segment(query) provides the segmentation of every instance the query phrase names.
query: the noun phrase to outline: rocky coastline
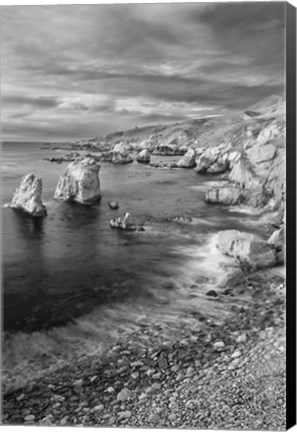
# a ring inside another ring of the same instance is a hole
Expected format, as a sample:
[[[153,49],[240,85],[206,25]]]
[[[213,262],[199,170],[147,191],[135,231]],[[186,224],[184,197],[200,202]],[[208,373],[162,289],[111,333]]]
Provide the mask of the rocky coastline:
[[[139,329],[110,347],[101,357],[95,356],[78,358],[54,372],[34,381],[24,388],[4,395],[2,420],[4,424],[89,426],[146,427],[173,427],[241,429],[256,430],[285,429],[285,380],[284,287],[276,276],[273,281],[263,274],[252,274],[246,282],[246,289],[250,294],[250,299],[235,289],[225,306],[230,310],[230,316],[222,322],[206,319],[197,311],[196,321],[198,326],[185,327],[182,319],[173,326],[174,337],[157,322],[153,325],[142,324]]]
[[[55,199],[73,200],[81,204],[93,204],[99,201],[101,196],[98,174],[101,162],[105,161],[118,165],[133,163],[132,153],[138,151],[137,161],[154,168],[193,169],[200,175],[221,174],[221,181],[205,191],[205,201],[211,205],[225,205],[256,209],[262,219],[263,236],[259,237],[244,231],[228,230],[218,232],[215,245],[222,255],[227,256],[231,264],[225,267],[226,277],[224,284],[206,295],[208,300],[226,312],[219,318],[210,318],[198,310],[180,317],[170,328],[157,320],[153,323],[139,322],[135,331],[123,335],[99,356],[79,355],[71,360],[66,358],[61,367],[29,382],[23,388],[4,388],[2,420],[4,424],[89,426],[170,427],[279,430],[285,428],[285,294],[284,290],[285,204],[285,132],[284,99],[273,100],[272,105],[258,104],[256,115],[252,107],[237,116],[197,122],[191,128],[174,126],[168,135],[165,128],[156,130],[146,139],[125,140],[124,134],[75,144],[74,149],[96,151],[86,156],[72,152],[62,160],[52,162],[72,161],[58,183]],[[132,222],[131,216],[128,212],[125,217],[111,220],[111,228],[140,231]],[[182,155],[176,164],[155,163],[150,160],[151,154]],[[192,224],[191,217],[170,218],[173,223]],[[117,210],[118,204],[110,203]],[[199,290],[199,283],[192,288]]]

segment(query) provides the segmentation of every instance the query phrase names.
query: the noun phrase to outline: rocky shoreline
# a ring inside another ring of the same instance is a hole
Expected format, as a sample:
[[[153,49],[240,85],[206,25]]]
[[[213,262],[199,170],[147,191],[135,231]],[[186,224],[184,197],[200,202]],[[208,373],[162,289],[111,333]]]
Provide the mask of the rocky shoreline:
[[[182,319],[174,327],[174,336],[166,332],[158,322],[153,325],[144,324],[137,330],[121,339],[101,356],[94,356],[78,359],[63,367],[32,382],[26,387],[3,396],[3,424],[91,426],[168,427],[280,430],[285,428],[285,371],[284,288],[280,277],[267,277],[267,271],[252,274],[246,279],[244,288],[234,288],[226,306],[232,314],[221,323],[205,318],[197,312],[197,326],[186,327]]]
[[[174,131],[174,137],[160,144],[156,137],[160,132],[141,143],[137,142],[138,162],[161,168],[190,168],[205,174],[224,173],[223,181],[205,192],[205,201],[217,205],[247,205],[259,211],[259,217],[265,214],[269,230],[262,238],[242,231],[227,230],[216,233],[216,249],[231,261],[220,269],[226,276],[224,286],[218,286],[206,295],[213,305],[221,305],[225,312],[219,319],[211,318],[198,310],[181,314],[169,329],[162,321],[138,322],[136,330],[123,335],[99,356],[78,355],[65,362],[63,366],[32,381],[22,388],[4,388],[2,420],[4,424],[154,427],[179,427],[221,429],[285,429],[285,328],[284,259],[285,213],[284,141],[285,127],[281,102],[254,117],[237,117],[234,124],[229,120],[213,120],[212,128],[206,127],[204,138],[211,132],[215,137],[213,145],[198,146],[203,133],[192,142],[193,136]],[[89,204],[100,200],[99,159],[122,165],[133,162],[130,152],[136,148],[118,141],[112,150],[101,156],[87,158],[74,153],[67,157],[74,160],[60,180],[55,198]],[[176,152],[177,148],[183,156],[174,166],[150,162],[150,154]],[[124,219],[120,218],[111,221],[111,227],[123,229],[134,227],[128,212]],[[171,222],[191,224],[191,218],[185,217],[171,218]],[[199,283],[192,288],[202,291]]]

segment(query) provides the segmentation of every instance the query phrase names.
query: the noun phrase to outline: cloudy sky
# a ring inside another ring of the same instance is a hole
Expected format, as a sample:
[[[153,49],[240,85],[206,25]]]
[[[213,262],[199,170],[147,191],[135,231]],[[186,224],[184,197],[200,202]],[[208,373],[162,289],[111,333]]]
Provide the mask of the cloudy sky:
[[[215,3],[145,4],[30,6],[12,6],[2,7],[1,75],[2,129],[4,139],[19,140],[64,140],[104,135],[109,132],[147,124],[156,124],[243,109],[269,95],[282,92],[284,83],[284,13],[285,3]]]

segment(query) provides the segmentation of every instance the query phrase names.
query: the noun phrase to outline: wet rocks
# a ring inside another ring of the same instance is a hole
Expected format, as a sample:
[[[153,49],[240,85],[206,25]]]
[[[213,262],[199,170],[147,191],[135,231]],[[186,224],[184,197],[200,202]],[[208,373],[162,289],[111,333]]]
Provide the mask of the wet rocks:
[[[150,152],[146,149],[144,149],[138,154],[137,158],[137,162],[147,164],[151,163],[150,162]]]
[[[217,236],[216,243],[217,248],[224,254],[233,257],[242,265],[244,265],[250,268],[259,269],[275,265],[276,261],[275,253],[271,249],[267,243],[259,237],[253,234],[242,232],[235,230],[227,230],[223,231],[220,231]]]
[[[111,201],[113,202],[109,202],[108,205],[110,209],[115,210],[119,208],[119,204],[118,201]]]
[[[45,206],[43,205],[41,197],[42,193],[42,178],[38,177],[33,174],[27,174],[22,180],[20,186],[16,190],[13,196],[13,198],[9,206],[12,208],[20,210],[32,216],[37,217],[43,217],[47,215],[47,211]]]
[[[127,148],[126,147],[123,143],[118,143],[120,144],[116,144],[112,152],[112,158],[111,160],[113,164],[123,165],[124,164],[132,163],[133,161],[133,159],[129,153]]]
[[[182,158],[176,163],[176,167],[183,168],[191,168],[195,167],[196,163],[196,155],[195,151],[191,148],[188,149],[188,150]]]
[[[241,188],[236,186],[229,185],[227,186],[217,187],[209,189],[205,192],[205,201],[212,203],[219,203],[229,205],[233,205],[241,203],[244,199],[244,195]]]
[[[111,228],[116,228],[121,230],[130,231],[144,231],[144,227],[142,226],[133,225],[132,216],[130,213],[126,213],[125,217],[123,218],[121,217],[111,220],[110,223]]]
[[[167,221],[180,224],[190,224],[192,221],[193,220],[192,217],[188,216],[179,216],[175,217],[170,217],[166,219]]]
[[[99,176],[98,175],[100,168],[100,164],[91,158],[84,158],[86,159],[69,164],[64,175],[60,177],[55,193],[54,197],[59,200],[66,201],[72,201],[86,205],[90,205],[100,201],[101,198]]]

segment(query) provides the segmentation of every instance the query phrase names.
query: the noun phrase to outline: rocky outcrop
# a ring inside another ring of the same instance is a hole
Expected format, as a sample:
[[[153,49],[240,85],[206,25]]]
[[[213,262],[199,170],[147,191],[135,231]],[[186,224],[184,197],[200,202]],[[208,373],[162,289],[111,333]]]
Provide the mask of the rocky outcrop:
[[[242,148],[239,150],[230,150],[227,157],[229,164],[230,172],[228,178],[229,182],[235,187],[241,189],[241,193],[238,192],[238,199],[232,198],[226,189],[223,194],[220,190],[206,193],[206,200],[210,202],[221,202],[227,204],[238,204],[242,203],[254,207],[259,207],[263,208],[268,205],[277,208],[281,206],[285,196],[285,121],[284,110],[280,107],[276,109],[274,117],[268,118],[263,115],[248,121],[245,130],[244,135],[242,132]],[[208,164],[213,163],[216,156],[215,150],[203,152],[198,163],[201,168],[200,172],[209,172]],[[237,189],[231,189],[232,193]]]
[[[133,162],[133,159],[129,153],[126,147],[123,143],[118,143],[120,144],[116,144],[112,152],[112,163],[121,165],[122,164],[127,164]]]
[[[276,257],[277,261],[280,265],[284,263],[284,256],[285,236],[285,231],[284,227],[274,231],[266,243],[270,246],[276,251]]]
[[[229,205],[233,205],[238,204],[244,201],[244,195],[243,190],[239,187],[230,185],[226,185],[228,186],[216,187],[209,189],[205,192],[205,201],[212,203],[219,203]]]
[[[137,158],[137,162],[147,164],[151,163],[150,162],[150,154],[148,150],[147,149],[143,149],[138,155]]]
[[[116,201],[112,201],[114,202],[109,202],[108,205],[110,209],[115,210],[119,208],[119,203]]]
[[[42,196],[42,178],[38,177],[33,174],[27,174],[22,180],[20,186],[16,190],[13,196],[13,198],[9,206],[12,208],[20,210],[32,216],[37,217],[43,217],[47,215],[46,207],[42,203],[41,194]]]
[[[275,253],[266,242],[256,235],[235,230],[225,230],[218,233],[216,241],[216,247],[224,254],[231,257],[234,257],[236,261],[250,269],[259,269],[272,266],[276,264],[276,258]]]
[[[195,167],[196,163],[196,155],[195,151],[191,148],[188,149],[188,150],[182,158],[176,163],[176,167],[183,168],[191,168]]]
[[[121,217],[111,220],[110,223],[111,228],[115,228],[126,231],[144,231],[144,230],[143,226],[138,226],[134,224],[133,223],[132,216],[130,213],[126,213],[125,217],[123,218]]]
[[[229,167],[228,152],[226,147],[220,145],[217,147],[212,147],[204,150],[196,160],[196,166],[195,171],[199,173],[209,173],[216,174],[225,172]]]
[[[100,184],[98,175],[100,168],[100,164],[91,158],[84,158],[86,159],[69,164],[64,175],[60,177],[54,196],[57,199],[65,201],[73,201],[81,204],[88,205],[94,204],[101,199],[100,188]]]

